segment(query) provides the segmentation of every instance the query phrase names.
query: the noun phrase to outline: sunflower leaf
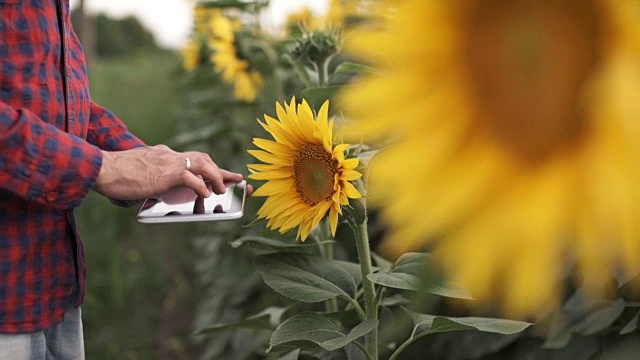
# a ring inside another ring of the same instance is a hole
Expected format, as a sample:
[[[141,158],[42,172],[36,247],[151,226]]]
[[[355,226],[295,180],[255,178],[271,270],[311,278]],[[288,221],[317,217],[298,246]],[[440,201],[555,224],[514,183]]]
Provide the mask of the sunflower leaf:
[[[316,112],[319,110],[324,102],[332,99],[335,94],[343,87],[339,86],[327,86],[325,87],[316,87],[308,88],[302,91],[302,96]]]
[[[274,307],[270,307],[257,314],[236,322],[215,324],[196,331],[195,335],[209,334],[225,330],[242,328],[251,329],[273,330],[280,322],[281,317],[288,308]]]
[[[352,62],[346,61],[339,64],[334,71],[334,74],[361,73],[376,72],[377,70],[370,66]]]
[[[640,314],[640,310],[620,331],[619,335],[625,335],[630,333],[634,331],[639,328]]]
[[[234,248],[247,248],[252,250],[269,251],[273,251],[304,252],[312,248],[316,248],[325,244],[336,242],[334,240],[328,240],[317,242],[308,242],[304,243],[289,241],[287,242],[265,237],[255,236],[245,236],[228,243]]]
[[[478,330],[478,331],[508,335],[519,333],[531,326],[532,324],[528,322],[497,318],[469,317],[448,317],[416,313],[411,311],[403,307],[405,311],[412,319],[414,323],[414,328],[413,332],[414,336],[426,332],[430,334],[435,333],[466,330]]]
[[[610,326],[618,319],[625,309],[625,301],[622,299],[618,299],[613,304],[597,310],[587,316],[582,320],[572,326],[573,330],[578,333],[584,335],[592,335],[604,330]]]
[[[277,253],[259,256],[255,260],[256,268],[260,272],[265,283],[277,292],[294,300],[310,303],[323,301],[337,296],[347,299],[352,299],[356,293],[357,279],[341,265],[317,256],[295,253]]]
[[[442,286],[424,280],[428,274],[428,268],[430,260],[430,254],[424,253],[406,253],[397,260],[389,270],[378,272],[368,275],[368,279],[377,284],[388,287],[406,290],[419,291],[426,291],[432,294],[445,297],[469,300],[474,298],[464,289]]]
[[[315,344],[326,350],[332,351],[343,347],[349,343],[359,338],[373,330],[378,324],[378,320],[367,320],[359,324],[347,332],[340,329],[328,319],[322,315],[315,313],[300,313],[284,321],[272,334],[268,353],[273,347],[292,342],[310,342]]]

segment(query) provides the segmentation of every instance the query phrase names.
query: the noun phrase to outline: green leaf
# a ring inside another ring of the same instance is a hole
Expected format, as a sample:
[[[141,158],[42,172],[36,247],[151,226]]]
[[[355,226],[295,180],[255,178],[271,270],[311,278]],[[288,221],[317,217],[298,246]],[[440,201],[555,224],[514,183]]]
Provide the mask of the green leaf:
[[[414,334],[422,333],[426,333],[430,334],[448,332],[456,331],[473,330],[477,330],[477,328],[459,323],[444,317],[435,317],[429,321],[429,328],[424,331],[419,331],[419,325],[424,325],[427,323],[420,323],[414,327]]]
[[[424,253],[406,253],[399,258],[393,265],[390,270],[383,272],[379,272],[368,275],[368,279],[377,284],[389,287],[407,290],[421,290],[421,283],[420,281],[421,275],[425,273],[428,254]]]
[[[354,279],[356,286],[359,285],[362,281],[362,275],[361,271],[360,264],[346,261],[338,260],[334,260],[331,262],[333,262],[348,272],[353,279]]]
[[[360,323],[361,320],[356,310],[352,309],[347,310],[343,310],[335,312],[327,312],[319,313],[333,323],[338,324],[345,327],[353,327]]]
[[[625,302],[623,299],[619,299],[609,306],[594,311],[581,321],[573,326],[573,330],[578,333],[585,335],[592,335],[605,329],[612,325],[615,321],[623,312],[625,308]]]
[[[399,257],[395,263],[392,270],[400,273],[404,273],[411,274],[417,276],[424,274],[426,267],[427,262],[430,258],[430,254],[424,253],[407,253]]]
[[[411,300],[410,300],[401,294],[396,294],[389,296],[385,297],[381,300],[379,305],[383,307],[390,307],[400,305],[406,305],[411,303]]]
[[[288,308],[274,307],[269,307],[263,311],[250,317],[237,322],[227,323],[221,323],[209,326],[199,330],[195,334],[197,335],[210,334],[225,330],[242,328],[249,329],[273,330],[278,325],[283,314]]]
[[[369,280],[377,284],[393,288],[409,290],[420,290],[420,283],[419,278],[413,275],[402,273],[389,272],[391,273],[378,272],[380,273],[369,274],[367,277]]]
[[[302,341],[311,342],[321,347],[326,350],[332,351],[343,347],[347,344],[363,336],[375,328],[378,324],[378,320],[367,320],[359,324],[347,333],[343,331],[325,317],[316,313],[300,313],[284,321],[272,334],[270,342],[270,346],[267,350],[268,353],[275,346],[282,345],[291,342],[297,342]]]
[[[630,333],[638,329],[638,326],[640,318],[640,311],[620,330],[620,335],[625,335]]]
[[[290,241],[282,241],[265,237],[253,236],[244,236],[229,243],[234,248],[245,248],[265,251],[273,251],[304,252],[311,248],[316,248],[325,244],[336,242],[332,240],[327,240],[319,242],[307,242],[303,243]]]
[[[353,276],[339,264],[334,261],[330,261],[320,257],[295,253],[277,253],[257,257],[255,261],[256,266],[266,284],[279,293],[294,300],[310,303],[322,301],[338,296],[348,299],[355,297],[357,283]]]
[[[334,74],[343,74],[354,73],[358,74],[361,73],[365,73],[376,72],[376,69],[370,66],[365,65],[347,61],[346,61],[339,64],[334,71]]]
[[[324,87],[316,87],[308,88],[302,91],[302,96],[309,104],[314,110],[318,111],[321,107],[324,102],[332,99],[337,92],[343,87],[340,86],[328,86]]]
[[[279,360],[298,360],[298,359],[301,349],[297,349],[290,352],[279,358]]]
[[[546,339],[541,348],[548,349],[559,349],[563,348],[569,344],[573,333],[569,324],[566,319],[564,314],[560,313],[556,314],[551,321]]]
[[[425,290],[432,294],[446,297],[469,300],[474,298],[465,290],[457,288],[445,287],[438,285],[431,285],[426,289],[423,280],[427,271],[430,259],[430,255],[426,253],[406,253],[399,258],[393,266],[389,270],[368,275],[368,279],[377,284],[388,287],[406,290],[418,291]]]
[[[531,323],[507,319],[495,318],[471,317],[447,317],[424,314],[416,313],[404,308],[403,308],[410,316],[414,323],[414,334],[426,332],[430,333],[466,330],[476,330],[484,332],[503,334],[506,335],[515,334],[523,331],[533,324]]]
[[[472,300],[474,299],[468,291],[464,289],[451,287],[444,287],[436,285],[428,287],[428,292],[432,294],[444,297],[452,298],[457,299]]]
[[[377,266],[381,268],[383,270],[389,270],[392,268],[393,264],[389,261],[387,260],[383,257],[374,252],[372,252],[372,258]]]

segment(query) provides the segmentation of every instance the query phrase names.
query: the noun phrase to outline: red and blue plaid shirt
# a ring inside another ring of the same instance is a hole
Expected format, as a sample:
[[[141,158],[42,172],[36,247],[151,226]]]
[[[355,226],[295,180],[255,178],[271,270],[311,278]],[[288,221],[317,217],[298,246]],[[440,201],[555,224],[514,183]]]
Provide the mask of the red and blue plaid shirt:
[[[110,112],[91,101],[83,53],[80,43],[71,26],[68,0],[0,0],[0,333],[32,332],[48,328],[61,321],[66,310],[81,304],[84,296],[86,270],[82,243],[75,229],[73,212],[94,185],[102,164],[101,149],[115,151],[145,145],[129,133],[125,125]]]

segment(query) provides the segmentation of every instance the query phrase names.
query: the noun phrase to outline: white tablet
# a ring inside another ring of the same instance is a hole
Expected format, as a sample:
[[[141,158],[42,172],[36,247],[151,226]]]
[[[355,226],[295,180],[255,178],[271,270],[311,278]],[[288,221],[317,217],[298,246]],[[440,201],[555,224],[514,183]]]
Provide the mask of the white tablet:
[[[228,220],[242,218],[246,196],[246,181],[238,183],[231,183],[227,184],[225,193],[220,195],[212,194],[207,198],[200,197],[189,187],[179,187],[160,195],[156,198],[150,198],[145,201],[137,216],[138,221],[142,223],[166,223],[208,221]],[[211,192],[211,183],[206,184]]]

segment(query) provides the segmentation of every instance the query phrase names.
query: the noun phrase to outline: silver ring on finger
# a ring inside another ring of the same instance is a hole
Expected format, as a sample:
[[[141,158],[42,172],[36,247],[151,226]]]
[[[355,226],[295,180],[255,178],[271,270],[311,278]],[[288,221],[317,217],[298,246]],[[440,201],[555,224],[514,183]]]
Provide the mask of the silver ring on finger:
[[[186,166],[186,170],[189,171],[191,170],[191,162],[189,158],[187,156],[185,159]]]

